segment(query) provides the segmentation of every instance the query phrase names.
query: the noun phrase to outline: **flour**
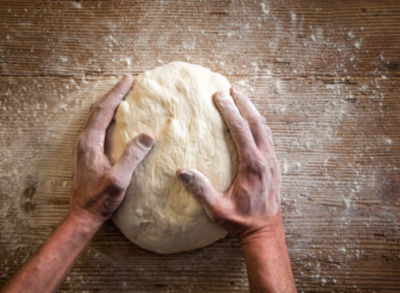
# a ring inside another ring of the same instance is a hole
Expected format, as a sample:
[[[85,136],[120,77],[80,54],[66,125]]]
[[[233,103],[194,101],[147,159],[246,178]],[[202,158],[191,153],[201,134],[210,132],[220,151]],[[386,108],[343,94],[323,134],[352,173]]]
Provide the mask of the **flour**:
[[[48,5],[6,8],[5,20],[16,18],[16,26],[8,25],[3,36],[1,54],[14,60],[0,64],[5,84],[0,94],[0,138],[0,178],[1,247],[9,257],[0,262],[9,269],[8,276],[33,252],[54,228],[67,211],[71,185],[73,143],[86,121],[89,105],[103,94],[127,71],[135,75],[158,65],[184,59],[222,73],[250,93],[252,100],[266,118],[273,132],[276,150],[283,170],[286,164],[298,163],[302,166],[284,175],[282,179],[282,199],[285,227],[291,255],[297,264],[296,276],[303,284],[311,281],[319,286],[324,278],[327,285],[345,288],[347,280],[329,275],[319,264],[328,261],[334,270],[345,272],[354,265],[356,258],[372,257],[361,250],[357,254],[358,239],[350,236],[349,231],[360,231],[363,237],[373,237],[373,231],[384,230],[399,234],[398,198],[393,192],[387,174],[398,173],[400,164],[398,156],[399,137],[385,130],[392,128],[386,122],[396,118],[391,108],[397,106],[387,101],[385,94],[396,85],[391,66],[394,56],[388,45],[382,45],[385,49],[368,45],[366,35],[385,31],[371,23],[334,22],[331,8],[316,7],[310,4],[299,4],[299,9],[284,7],[284,1],[228,2],[222,7],[203,0],[194,6],[195,13],[204,13],[211,22],[205,23],[201,18],[190,16],[188,6],[182,5],[172,13],[167,1],[159,2],[143,1],[140,10],[130,11],[115,7],[115,13],[105,15],[98,13],[107,2],[100,2],[85,10],[92,3],[71,1],[64,3],[75,16],[70,22],[60,22],[60,15]],[[21,43],[35,23],[46,22],[39,33],[45,40],[25,43],[19,59],[6,47],[16,42]],[[83,12],[87,21],[91,22],[90,34],[81,35],[74,30],[81,27]],[[36,194],[28,201],[23,194],[31,182],[37,182]],[[98,260],[94,256],[97,250],[90,247],[83,258],[95,266]],[[233,266],[238,278],[245,275],[245,266],[239,261]],[[322,241],[324,231],[329,232],[331,250]],[[145,273],[144,268],[131,266],[133,274]],[[36,206],[34,210],[24,210],[26,202]],[[104,42],[104,48],[93,49],[92,45]],[[99,257],[113,263],[104,251]],[[176,262],[163,258],[173,269]],[[244,290],[247,280],[236,283]],[[227,240],[226,247],[234,246],[234,240]],[[382,257],[390,258],[389,251],[382,251]],[[107,272],[111,275],[116,267],[110,265]],[[109,225],[107,233],[112,233],[116,227]],[[281,91],[277,90],[275,79],[279,80]],[[189,254],[184,257],[193,261],[194,256]],[[78,283],[80,279],[74,276],[72,282]],[[338,252],[340,247],[346,249],[345,253]],[[311,15],[320,16],[316,22]],[[159,263],[158,259],[145,265]],[[135,13],[134,21],[128,13]],[[268,13],[263,12],[262,2]],[[26,66],[28,59],[32,66]],[[387,18],[393,20],[392,13]]]
[[[260,4],[262,12],[263,13],[266,15],[268,15],[270,11],[269,12],[269,8],[268,6],[265,2],[261,2]]]

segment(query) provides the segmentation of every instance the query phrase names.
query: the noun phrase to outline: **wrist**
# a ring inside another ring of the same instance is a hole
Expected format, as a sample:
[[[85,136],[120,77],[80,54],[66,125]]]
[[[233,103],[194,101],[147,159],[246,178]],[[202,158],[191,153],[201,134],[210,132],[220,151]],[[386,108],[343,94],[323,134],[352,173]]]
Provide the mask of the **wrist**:
[[[279,251],[283,249],[286,250],[286,243],[284,234],[283,230],[280,232],[277,231],[276,235],[272,236],[270,233],[266,234],[260,233],[254,234],[248,237],[244,238],[240,241],[240,245],[243,252],[246,257],[255,253],[258,254],[262,251]]]
[[[286,244],[284,231],[282,225],[265,226],[265,227],[247,235],[241,239],[241,246],[244,256],[248,272],[250,287],[250,292],[296,292],[296,290],[291,269],[290,261]]]
[[[88,212],[84,210],[70,210],[67,215],[65,219],[66,221],[70,222],[78,228],[83,234],[92,235],[101,227],[104,222],[104,219],[101,219],[92,215]]]
[[[285,244],[285,235],[282,224],[280,211],[276,215],[269,219],[269,221],[263,225],[260,225],[259,228],[251,230],[249,232],[242,234],[239,238],[240,243],[242,247],[257,245],[269,243],[274,244]]]

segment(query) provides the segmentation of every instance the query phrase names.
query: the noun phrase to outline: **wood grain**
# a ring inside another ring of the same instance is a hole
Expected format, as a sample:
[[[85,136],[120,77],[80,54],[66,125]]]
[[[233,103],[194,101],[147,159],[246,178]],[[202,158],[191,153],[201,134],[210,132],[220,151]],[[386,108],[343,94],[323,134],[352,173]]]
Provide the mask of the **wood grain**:
[[[264,2],[264,9],[259,1],[3,1],[0,5],[0,203],[0,284],[4,283],[47,237],[67,211],[71,186],[72,166],[72,146],[87,117],[89,105],[100,97],[127,71],[134,74],[174,60],[182,60],[203,65],[223,74],[246,89],[271,126],[283,173],[282,200],[285,227],[291,259],[298,289],[307,292],[394,292],[400,290],[400,6],[399,1],[295,1],[285,0]],[[112,223],[108,222],[99,231],[62,286],[59,292],[248,292],[247,274],[238,242],[229,237],[203,249],[177,255],[161,256],[139,249],[125,239]]]

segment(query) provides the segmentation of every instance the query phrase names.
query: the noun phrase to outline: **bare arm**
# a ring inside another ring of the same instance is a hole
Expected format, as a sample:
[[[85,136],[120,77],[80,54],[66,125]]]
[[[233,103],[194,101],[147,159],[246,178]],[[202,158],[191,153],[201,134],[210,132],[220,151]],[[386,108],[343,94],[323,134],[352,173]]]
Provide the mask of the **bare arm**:
[[[249,280],[252,292],[296,292],[295,286],[291,269],[290,261],[286,245],[284,232],[280,223],[276,223],[277,227],[275,232],[269,232],[265,234],[261,232],[256,233],[241,240],[241,245],[245,258]],[[280,222],[280,214],[278,214],[275,220]]]
[[[198,199],[211,219],[220,224],[228,231],[239,239],[246,260],[251,292],[296,292],[281,220],[280,207],[280,173],[277,159],[274,150],[271,133],[264,119],[251,102],[247,96],[234,87],[231,91],[232,99],[219,92],[214,95],[215,104],[221,113],[230,131],[239,155],[239,165],[238,174],[230,188],[223,195],[216,191],[205,177],[196,170],[184,168],[177,171],[178,178],[182,180],[188,190],[192,192]]]
[[[131,175],[137,166],[149,152],[154,142],[152,137],[145,134],[140,135],[132,140],[127,146],[119,162],[112,166],[104,152],[104,143],[106,131],[112,120],[116,108],[132,87],[133,81],[132,76],[127,75],[99,102],[93,105],[87,125],[79,137],[75,147],[75,160],[73,184],[73,192],[70,207],[68,214],[52,234],[41,247],[17,272],[0,291],[5,292],[54,292],[64,279],[77,259],[100,226],[109,218],[122,201],[130,181]]]
[[[57,228],[41,247],[19,270],[8,282],[2,289],[1,292],[52,292],[58,287],[66,276],[78,257],[94,234],[98,230],[98,225],[89,221],[84,221],[70,213],[59,225]]]

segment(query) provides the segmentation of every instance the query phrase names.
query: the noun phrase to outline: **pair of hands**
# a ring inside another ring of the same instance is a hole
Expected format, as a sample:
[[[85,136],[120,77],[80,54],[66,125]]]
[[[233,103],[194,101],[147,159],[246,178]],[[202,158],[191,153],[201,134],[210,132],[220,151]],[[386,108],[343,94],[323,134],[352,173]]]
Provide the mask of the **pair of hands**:
[[[241,241],[241,247],[245,258],[251,292],[296,292],[295,286],[281,223],[279,197],[279,172],[277,160],[273,148],[271,134],[264,120],[247,97],[234,87],[231,92],[234,101],[220,93],[216,93],[213,98],[230,131],[239,155],[239,168],[238,173],[232,185],[224,195],[217,192],[203,175],[192,169],[181,169],[177,171],[177,176],[202,204],[208,215]],[[112,215],[122,201],[134,170],[149,152],[154,144],[154,138],[146,134],[141,134],[129,142],[120,160],[112,166],[105,153],[105,142],[106,132],[113,118],[116,108],[133,86],[133,76],[127,75],[99,102],[92,106],[89,120],[76,144],[72,199],[68,215],[34,255],[20,268],[0,291],[5,292],[54,292],[58,287],[101,224]]]
[[[196,170],[184,168],[177,170],[177,175],[186,187],[200,202],[211,219],[222,225],[228,232],[242,240],[256,236],[274,237],[281,229],[280,202],[279,192],[280,182],[280,172],[273,145],[271,132],[267,125],[265,120],[246,95],[234,86],[231,91],[232,100],[221,92],[214,93],[213,98],[215,103],[227,125],[237,149],[239,161],[238,173],[232,185],[225,193],[221,194],[214,189],[207,178]],[[99,226],[109,218],[122,202],[133,172],[150,151],[155,141],[153,137],[147,134],[140,134],[129,142],[120,160],[112,166],[110,161],[105,153],[105,138],[107,129],[112,121],[115,111],[119,104],[129,92],[133,85],[133,76],[126,75],[103,99],[92,106],[89,119],[75,146],[75,159],[73,183],[73,191],[70,207],[70,213],[84,221],[90,221]]]

